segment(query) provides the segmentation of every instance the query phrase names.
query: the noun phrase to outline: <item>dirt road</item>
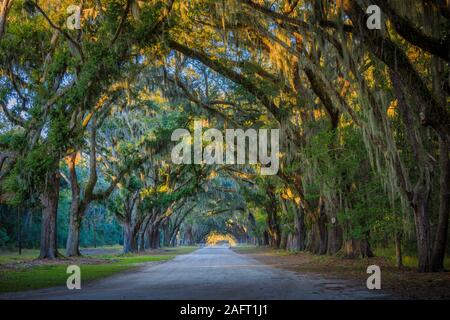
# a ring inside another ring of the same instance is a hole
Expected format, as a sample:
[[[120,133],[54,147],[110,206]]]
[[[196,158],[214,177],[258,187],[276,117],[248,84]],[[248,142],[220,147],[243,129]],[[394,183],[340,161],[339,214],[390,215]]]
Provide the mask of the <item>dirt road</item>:
[[[226,247],[206,247],[198,250],[190,254],[178,256],[170,261],[158,264],[147,264],[136,270],[119,274],[100,280],[82,284],[81,290],[69,290],[65,287],[52,288],[0,295],[0,299],[176,299],[315,299],[381,299],[390,297],[382,293],[367,290],[363,285],[359,285],[346,281],[325,279],[308,274],[298,274],[264,265],[251,258],[236,253]]]

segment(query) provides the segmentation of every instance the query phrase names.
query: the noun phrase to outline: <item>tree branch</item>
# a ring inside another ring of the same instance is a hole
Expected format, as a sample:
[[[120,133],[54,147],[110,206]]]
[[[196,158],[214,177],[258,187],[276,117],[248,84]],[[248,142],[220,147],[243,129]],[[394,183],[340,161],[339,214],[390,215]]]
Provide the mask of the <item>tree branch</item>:
[[[450,40],[448,35],[440,39],[436,39],[423,33],[417,28],[407,19],[397,13],[394,8],[392,8],[386,0],[373,0],[389,17],[396,31],[406,40],[412,44],[422,49],[443,59],[448,62],[450,62]]]
[[[59,27],[55,25],[43,10],[37,3],[36,0],[35,2],[31,2],[36,8],[44,17],[50,25],[53,28],[61,33],[69,42],[73,44],[79,53],[82,61],[84,61],[84,55],[83,51],[81,47],[69,34]]]
[[[25,122],[23,119],[13,116],[9,111],[7,107],[4,103],[0,101],[0,105],[6,117],[9,121],[15,125],[23,127],[25,127]]]
[[[0,9],[0,41],[5,31],[5,29],[7,16],[10,8],[11,8],[13,0],[1,0]]]
[[[201,52],[191,49],[170,39],[169,38],[168,43],[169,47],[184,54],[185,55],[195,60],[199,61],[213,70],[239,85],[243,87],[251,94],[257,98],[260,102],[264,104],[271,113],[277,118],[279,117],[279,108],[275,104],[271,98],[267,96],[264,92],[244,76],[229,68],[225,66],[218,61],[217,60],[213,60],[205,54]]]

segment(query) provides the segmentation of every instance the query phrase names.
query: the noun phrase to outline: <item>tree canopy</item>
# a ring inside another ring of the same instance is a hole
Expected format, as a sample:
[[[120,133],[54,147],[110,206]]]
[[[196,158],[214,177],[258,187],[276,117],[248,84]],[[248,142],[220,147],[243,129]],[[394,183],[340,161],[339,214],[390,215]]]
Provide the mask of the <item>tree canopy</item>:
[[[89,236],[83,231],[87,224],[99,223],[124,244],[124,252],[180,243],[199,243],[221,235],[225,238],[299,251],[355,257],[373,256],[372,246],[389,243],[395,245],[399,267],[403,248],[418,255],[419,271],[441,271],[448,246],[450,171],[449,45],[450,9],[447,1],[323,0],[190,0],[95,0],[67,1],[1,0],[0,5],[0,245],[13,243],[22,229],[9,222],[10,217],[23,221],[37,215],[41,230],[40,239],[31,236],[29,246],[40,245],[40,258],[58,258],[58,247],[66,247],[66,256],[80,255],[79,246]],[[176,164],[171,161],[172,133],[180,127],[192,131],[195,121],[201,121],[205,129],[280,129],[279,171],[274,175],[260,175],[261,164]],[[369,28],[367,20],[373,17],[367,8],[374,5],[380,10],[380,29]],[[37,234],[36,228],[28,226],[25,232]],[[66,231],[58,236],[57,229]]]

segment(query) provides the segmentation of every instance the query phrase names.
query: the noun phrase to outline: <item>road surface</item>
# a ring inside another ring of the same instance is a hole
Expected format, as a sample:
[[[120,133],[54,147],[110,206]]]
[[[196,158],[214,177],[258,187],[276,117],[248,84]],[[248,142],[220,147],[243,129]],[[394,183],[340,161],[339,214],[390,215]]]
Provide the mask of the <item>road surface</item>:
[[[226,247],[206,247],[186,255],[181,255],[165,263],[143,265],[140,269],[122,273],[106,278],[83,284],[81,290],[69,290],[65,287],[50,288],[17,293],[13,293],[0,295],[0,299],[55,299],[59,300],[84,299],[199,299],[222,299],[226,300],[255,299],[383,299],[390,297],[379,292],[369,291],[362,285],[340,280],[331,280],[308,274],[299,274],[265,265],[251,258],[234,252]]]

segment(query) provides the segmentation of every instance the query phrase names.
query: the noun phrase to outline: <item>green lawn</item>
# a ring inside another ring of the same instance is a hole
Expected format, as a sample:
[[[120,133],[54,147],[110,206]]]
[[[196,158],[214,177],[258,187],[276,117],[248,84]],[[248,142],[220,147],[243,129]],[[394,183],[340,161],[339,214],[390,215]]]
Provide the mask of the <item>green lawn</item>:
[[[31,265],[26,262],[32,262],[38,255],[38,250],[24,250],[21,257],[16,253],[0,253],[0,293],[27,290],[57,286],[65,286],[68,275],[66,272],[67,266],[73,264],[78,264],[81,270],[82,285],[87,281],[107,277],[119,272],[138,267],[142,263],[154,261],[166,261],[172,259],[177,255],[190,253],[198,247],[178,247],[176,248],[165,248],[162,252],[138,254],[124,254],[92,255],[82,258],[79,264],[76,259],[60,261],[54,264],[36,265]],[[1,268],[1,264],[6,264],[15,263],[15,268],[11,269]],[[90,263],[90,258],[95,265]]]
[[[0,265],[3,264],[20,262],[29,261],[34,259],[39,256],[39,250],[35,249],[24,249],[23,248],[21,256],[16,252],[1,252],[0,250]]]
[[[373,253],[377,256],[387,258],[393,264],[395,264],[396,259],[395,252],[395,248],[393,247],[390,247],[386,248],[375,248]],[[403,255],[402,258],[403,263],[404,267],[417,268],[418,264],[418,258],[415,256]],[[450,269],[450,257],[446,257],[444,261],[444,266],[446,269]]]

